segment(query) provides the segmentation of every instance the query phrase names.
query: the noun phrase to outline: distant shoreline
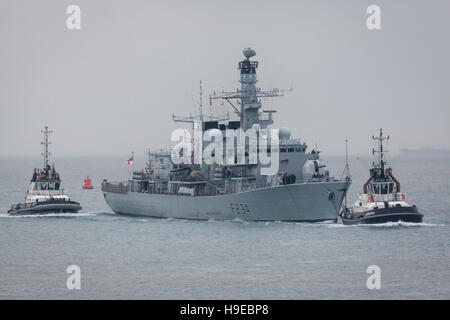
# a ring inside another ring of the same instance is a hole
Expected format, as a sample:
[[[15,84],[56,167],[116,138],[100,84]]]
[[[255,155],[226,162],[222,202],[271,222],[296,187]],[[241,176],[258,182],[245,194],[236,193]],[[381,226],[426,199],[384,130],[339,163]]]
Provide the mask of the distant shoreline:
[[[433,156],[446,157],[450,157],[450,149],[437,149],[427,148],[424,148],[420,149],[400,149],[399,152],[399,156],[428,156],[426,157]]]

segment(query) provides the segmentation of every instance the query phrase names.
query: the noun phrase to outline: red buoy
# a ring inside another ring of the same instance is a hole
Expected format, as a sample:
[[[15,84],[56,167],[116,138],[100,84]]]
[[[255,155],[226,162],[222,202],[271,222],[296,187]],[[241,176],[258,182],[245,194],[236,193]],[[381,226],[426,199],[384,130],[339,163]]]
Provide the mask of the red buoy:
[[[90,180],[89,175],[84,181],[84,186],[83,184],[82,189],[93,189],[93,187],[91,183],[91,178]]]

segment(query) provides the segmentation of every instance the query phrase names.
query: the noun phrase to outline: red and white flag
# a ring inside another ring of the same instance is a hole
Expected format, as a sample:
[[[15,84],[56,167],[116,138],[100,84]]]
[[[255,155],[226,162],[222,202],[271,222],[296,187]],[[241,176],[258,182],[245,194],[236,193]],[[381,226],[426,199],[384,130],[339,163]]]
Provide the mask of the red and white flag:
[[[133,164],[134,160],[134,155],[132,155],[129,159],[125,161],[124,165],[128,165],[129,166]]]

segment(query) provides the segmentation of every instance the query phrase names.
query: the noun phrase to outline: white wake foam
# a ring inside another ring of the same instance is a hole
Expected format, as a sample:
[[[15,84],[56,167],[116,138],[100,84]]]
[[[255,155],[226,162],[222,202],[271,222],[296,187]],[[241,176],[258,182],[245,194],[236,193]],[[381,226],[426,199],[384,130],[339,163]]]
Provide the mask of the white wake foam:
[[[15,218],[40,218],[61,217],[78,217],[95,216],[95,214],[91,213],[60,213],[40,214],[20,215],[10,215],[6,213],[2,213],[1,212],[0,217]]]
[[[377,224],[364,225],[364,226],[383,227],[400,227],[398,226],[405,227],[439,227],[446,226],[443,224],[437,224],[427,223],[421,222],[423,223],[405,222],[400,221],[398,222],[389,222]]]
[[[395,227],[442,227],[446,225],[444,224],[423,223],[405,222],[400,221],[398,222],[390,222],[375,224],[365,224],[345,225],[341,223],[328,225],[327,226],[328,228],[357,227],[380,227],[384,228]]]

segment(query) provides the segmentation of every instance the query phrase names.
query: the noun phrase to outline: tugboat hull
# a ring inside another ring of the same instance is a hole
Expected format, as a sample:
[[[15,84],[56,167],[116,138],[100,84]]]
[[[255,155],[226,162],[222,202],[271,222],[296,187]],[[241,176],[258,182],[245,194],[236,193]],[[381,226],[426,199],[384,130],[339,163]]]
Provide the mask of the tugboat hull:
[[[29,204],[21,204],[13,205],[11,209],[7,213],[12,216],[27,215],[40,215],[56,213],[76,213],[82,209],[79,203],[74,201],[67,201],[51,200],[47,201]]]
[[[344,225],[369,224],[380,224],[390,222],[404,222],[421,223],[423,219],[423,214],[419,213],[417,207],[412,206],[410,207],[395,207],[387,208],[375,209],[368,211],[357,213],[344,213],[341,217],[342,221]]]

